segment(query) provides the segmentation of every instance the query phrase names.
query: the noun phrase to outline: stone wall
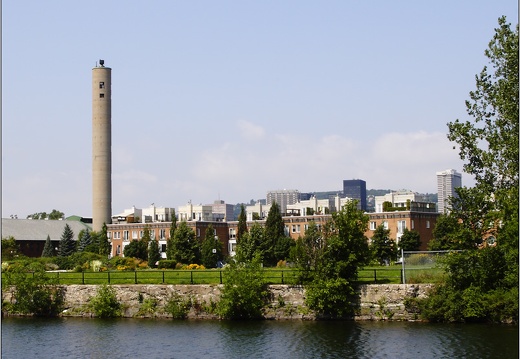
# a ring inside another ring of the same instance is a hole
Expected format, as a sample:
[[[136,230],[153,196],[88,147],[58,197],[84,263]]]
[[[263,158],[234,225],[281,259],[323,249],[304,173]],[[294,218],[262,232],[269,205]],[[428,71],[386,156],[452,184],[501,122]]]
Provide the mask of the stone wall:
[[[192,306],[188,314],[188,318],[195,319],[218,319],[217,315],[209,309],[218,301],[222,285],[112,285],[118,299],[124,305],[123,317],[150,317],[167,318],[172,316],[163,310],[164,306],[173,296],[185,300],[191,300]],[[404,305],[406,298],[420,298],[426,296],[431,284],[386,284],[384,285],[364,285],[360,287],[355,320],[417,320],[417,314],[412,310],[407,310]],[[269,285],[270,303],[265,307],[264,315],[265,319],[294,319],[313,320],[317,318],[305,305],[305,291],[302,286],[284,285]],[[61,315],[66,316],[93,316],[88,307],[90,298],[96,295],[99,286],[93,285],[68,285],[63,287],[65,291],[65,309]],[[11,301],[12,297],[10,291],[4,291],[2,295],[3,300]],[[157,306],[152,310],[146,303],[155,302]]]

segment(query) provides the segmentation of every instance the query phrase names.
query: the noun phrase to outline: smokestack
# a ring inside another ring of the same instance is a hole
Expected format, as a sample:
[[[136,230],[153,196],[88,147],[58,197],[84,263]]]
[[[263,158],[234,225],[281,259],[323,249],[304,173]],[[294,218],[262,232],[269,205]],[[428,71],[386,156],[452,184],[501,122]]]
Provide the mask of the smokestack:
[[[111,174],[111,68],[104,67],[104,60],[100,60],[98,65],[92,69],[92,153],[93,207],[92,226],[94,231],[101,231],[104,223],[111,224],[112,207]]]

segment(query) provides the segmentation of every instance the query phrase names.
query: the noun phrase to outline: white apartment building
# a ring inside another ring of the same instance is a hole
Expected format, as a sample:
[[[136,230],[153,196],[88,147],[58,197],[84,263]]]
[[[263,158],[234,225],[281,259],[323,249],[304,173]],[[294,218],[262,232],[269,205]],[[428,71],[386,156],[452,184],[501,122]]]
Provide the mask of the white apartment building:
[[[190,201],[187,205],[178,207],[177,217],[179,221],[213,221],[212,205],[203,205],[201,204],[197,205],[193,205]]]
[[[118,214],[112,216],[112,224],[127,223],[143,223],[166,222],[170,222],[175,211],[174,208],[164,207],[156,207],[153,203],[150,207],[141,209],[137,208],[134,206],[129,209],[125,209],[122,213]]]
[[[388,202],[392,204],[392,207],[403,208],[409,207],[411,202],[424,202],[424,197],[414,192],[407,190],[401,190],[394,192],[388,193],[382,196],[375,196],[375,212],[380,213],[384,212],[383,207],[383,202]]]
[[[448,211],[450,206],[449,203],[449,197],[456,197],[455,188],[462,187],[462,181],[460,173],[453,169],[448,169],[436,173],[437,177],[438,203],[438,213],[444,213]]]
[[[246,213],[246,220],[248,221],[252,221],[256,218],[258,218],[262,220],[267,218],[271,205],[264,205],[259,201],[253,205],[248,205],[245,207]]]
[[[338,194],[332,199],[317,199],[314,195],[308,200],[299,201],[296,203],[287,205],[287,215],[297,215],[301,216],[312,215],[321,215],[339,211],[351,198],[346,197],[342,198]]]

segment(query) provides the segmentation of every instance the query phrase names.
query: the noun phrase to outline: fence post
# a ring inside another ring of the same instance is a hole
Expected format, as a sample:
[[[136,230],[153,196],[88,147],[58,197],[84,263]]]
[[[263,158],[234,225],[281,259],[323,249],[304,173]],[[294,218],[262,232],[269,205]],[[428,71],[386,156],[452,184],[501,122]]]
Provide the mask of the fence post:
[[[108,284],[110,284],[110,271],[107,271],[107,274]]]
[[[82,270],[82,282],[83,286],[85,281],[84,280],[84,273]]]
[[[377,284],[377,271],[378,270],[374,269],[374,283]]]
[[[190,283],[193,284],[194,284],[193,281],[193,271],[190,271]]]
[[[222,278],[222,270],[220,270],[220,284],[222,284],[223,283]]]
[[[401,284],[404,284],[404,272],[402,268],[401,269],[401,276],[400,280]]]
[[[282,269],[281,276],[281,281],[283,285],[284,283],[284,272]]]
[[[138,280],[137,282],[137,270],[135,270],[134,273],[135,280],[135,284],[137,284]]]
[[[57,282],[59,285],[59,272],[55,272],[57,273]],[[33,273],[33,279],[34,277],[34,271]]]
[[[165,272],[163,269],[162,274],[162,284],[166,283],[165,282]]]

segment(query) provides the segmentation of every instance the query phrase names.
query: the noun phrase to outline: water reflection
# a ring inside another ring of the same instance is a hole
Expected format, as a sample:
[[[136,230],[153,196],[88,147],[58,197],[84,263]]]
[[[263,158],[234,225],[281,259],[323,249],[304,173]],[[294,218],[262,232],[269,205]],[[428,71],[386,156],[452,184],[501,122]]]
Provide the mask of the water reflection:
[[[423,323],[359,322],[260,321],[256,322],[148,320],[144,319],[125,319],[111,320],[66,318],[50,319],[28,318],[2,318],[2,358],[43,358],[56,357],[79,358],[139,357],[154,358],[372,358],[421,358],[518,358],[518,327],[504,326],[427,324]]]

